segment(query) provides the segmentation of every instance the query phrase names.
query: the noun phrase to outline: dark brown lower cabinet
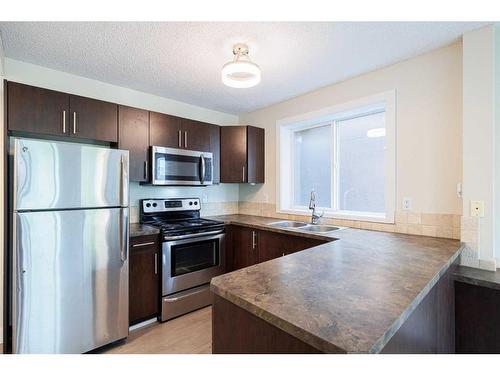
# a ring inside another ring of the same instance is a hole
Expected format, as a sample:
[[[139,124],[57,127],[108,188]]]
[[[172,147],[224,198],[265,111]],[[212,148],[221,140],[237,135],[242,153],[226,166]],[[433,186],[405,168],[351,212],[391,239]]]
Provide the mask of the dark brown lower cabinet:
[[[160,281],[161,263],[159,235],[147,236],[135,237],[130,240],[129,265],[129,321],[131,325],[158,316],[160,309]]]
[[[227,230],[228,233],[226,241],[227,264],[229,271],[240,269],[251,265],[270,260],[325,243],[327,241],[305,237],[297,235],[287,234],[235,225],[231,225]]]
[[[456,304],[456,352],[464,354],[500,354],[500,290],[479,286],[461,282],[455,282]]]

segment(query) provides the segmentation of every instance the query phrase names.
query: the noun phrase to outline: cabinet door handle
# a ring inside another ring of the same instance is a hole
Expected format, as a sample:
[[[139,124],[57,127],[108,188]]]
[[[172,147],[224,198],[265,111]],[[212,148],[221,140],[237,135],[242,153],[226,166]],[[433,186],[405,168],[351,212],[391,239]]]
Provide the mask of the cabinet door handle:
[[[242,182],[245,182],[245,166],[243,166],[242,169]]]
[[[73,112],[73,134],[76,134],[77,131],[76,118],[77,115],[76,112]]]
[[[158,273],[158,260],[157,253],[155,253],[154,256],[154,265],[155,275],[159,274]]]
[[[255,251],[256,247],[256,232],[254,231],[252,231],[252,249],[254,249]]]
[[[146,159],[144,162],[144,179],[147,180],[148,178],[148,162]]]
[[[132,247],[142,247],[146,246],[153,245],[156,243],[154,242],[146,242],[144,243],[140,243],[132,245]]]
[[[182,148],[182,133],[180,129],[178,132],[178,144],[179,148]]]
[[[188,146],[188,134],[186,130],[184,133],[184,148],[187,148]]]
[[[62,130],[63,134],[66,134],[66,110],[63,110],[62,113]]]

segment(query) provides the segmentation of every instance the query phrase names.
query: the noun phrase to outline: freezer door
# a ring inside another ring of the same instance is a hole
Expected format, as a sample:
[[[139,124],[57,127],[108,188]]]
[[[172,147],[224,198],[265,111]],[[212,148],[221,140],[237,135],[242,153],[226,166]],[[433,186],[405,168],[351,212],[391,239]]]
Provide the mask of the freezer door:
[[[15,235],[13,267],[13,352],[18,353],[82,353],[128,336],[128,208],[79,210],[15,213]]]
[[[24,139],[14,139],[14,211],[76,208],[121,207],[128,206],[128,151],[111,149],[107,148],[74,143]]]

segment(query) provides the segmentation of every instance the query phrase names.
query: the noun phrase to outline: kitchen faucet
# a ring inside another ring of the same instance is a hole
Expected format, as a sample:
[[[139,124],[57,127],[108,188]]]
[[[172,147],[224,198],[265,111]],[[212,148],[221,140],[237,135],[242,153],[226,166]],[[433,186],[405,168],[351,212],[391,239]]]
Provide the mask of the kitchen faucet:
[[[311,223],[312,224],[317,224],[319,223],[319,219],[324,215],[324,212],[318,215],[316,211],[316,199],[315,192],[313,189],[311,192],[310,198],[309,209],[312,210]]]

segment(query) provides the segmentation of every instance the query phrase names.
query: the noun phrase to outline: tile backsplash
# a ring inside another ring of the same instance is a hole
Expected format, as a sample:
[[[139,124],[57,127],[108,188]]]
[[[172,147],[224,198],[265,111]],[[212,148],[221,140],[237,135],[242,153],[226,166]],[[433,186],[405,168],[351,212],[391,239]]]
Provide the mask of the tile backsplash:
[[[322,218],[321,221],[325,223],[355,228],[400,233],[420,235],[445,238],[461,239],[461,215],[447,214],[442,214],[420,213],[409,211],[397,211],[395,217],[395,224],[390,224],[328,218]],[[276,204],[253,202],[240,202],[238,213],[243,214],[271,217],[294,220],[309,220],[310,215],[293,215],[276,213]]]

